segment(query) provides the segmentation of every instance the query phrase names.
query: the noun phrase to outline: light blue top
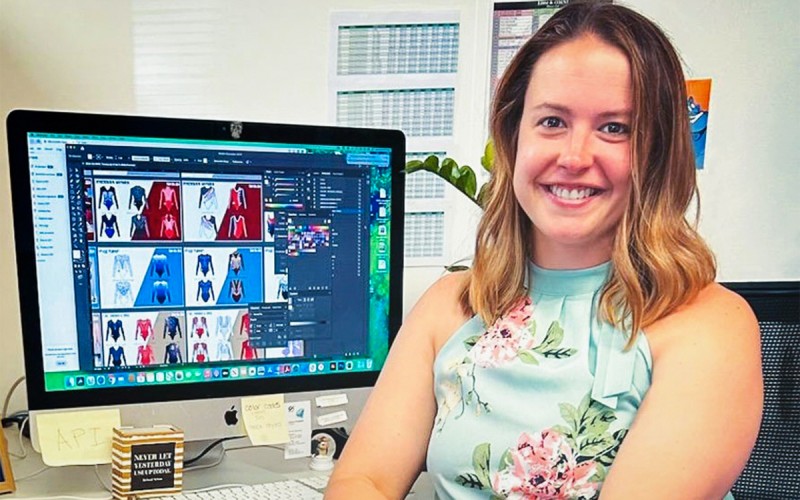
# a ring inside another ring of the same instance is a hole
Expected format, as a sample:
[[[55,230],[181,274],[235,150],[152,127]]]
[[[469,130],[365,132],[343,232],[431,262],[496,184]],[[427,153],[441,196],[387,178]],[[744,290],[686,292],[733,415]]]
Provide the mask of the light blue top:
[[[599,497],[600,488],[651,383],[652,359],[647,339],[641,333],[631,350],[623,352],[627,334],[598,319],[597,309],[600,292],[610,271],[610,263],[582,270],[546,270],[531,264],[525,284],[532,283],[528,296],[488,328],[478,316],[471,318],[443,345],[434,362],[434,384],[438,410],[427,454],[427,468],[439,499],[529,498],[593,499]]]

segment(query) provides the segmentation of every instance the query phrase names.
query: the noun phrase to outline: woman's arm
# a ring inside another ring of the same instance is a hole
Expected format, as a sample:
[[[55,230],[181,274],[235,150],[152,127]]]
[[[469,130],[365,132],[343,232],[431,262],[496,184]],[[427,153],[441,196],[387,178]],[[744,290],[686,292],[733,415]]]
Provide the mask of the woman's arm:
[[[408,315],[392,347],[386,363],[345,448],[326,489],[325,499],[370,499],[401,498],[405,496],[424,466],[428,443],[436,412],[433,384],[433,366],[438,336],[454,332],[465,320],[458,304],[458,297],[464,282],[464,272],[445,276],[436,282],[423,296]]]
[[[759,431],[763,402],[763,387],[759,328],[757,321],[747,303],[738,296],[718,285],[711,285],[692,303],[649,328],[648,338],[654,346],[654,368],[652,384],[602,488],[601,500],[634,498],[661,499],[720,499],[727,493],[745,466]]]

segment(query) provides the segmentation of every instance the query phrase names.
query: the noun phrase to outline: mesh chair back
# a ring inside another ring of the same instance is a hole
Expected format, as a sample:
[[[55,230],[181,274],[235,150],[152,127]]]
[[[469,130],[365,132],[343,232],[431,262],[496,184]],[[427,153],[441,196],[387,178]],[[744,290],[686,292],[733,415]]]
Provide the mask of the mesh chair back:
[[[764,385],[764,410],[760,431],[747,465],[731,490],[736,500],[800,499],[800,282],[781,282],[776,283],[733,283],[724,285],[743,296],[749,303],[758,318],[761,332]]]

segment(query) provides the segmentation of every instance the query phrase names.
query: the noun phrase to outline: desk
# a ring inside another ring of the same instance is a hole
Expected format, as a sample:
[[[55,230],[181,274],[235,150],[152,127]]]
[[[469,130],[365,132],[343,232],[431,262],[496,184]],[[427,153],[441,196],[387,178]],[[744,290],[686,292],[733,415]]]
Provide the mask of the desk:
[[[309,458],[283,460],[283,450],[265,447],[240,449],[228,449],[222,463],[214,467],[184,473],[184,490],[191,490],[224,484],[251,484],[265,482],[282,477],[292,478],[309,472],[308,466]],[[109,498],[110,494],[97,477],[94,466],[51,467],[35,477],[17,482],[17,492],[2,499],[69,496],[87,498]],[[26,438],[25,444],[29,456],[23,460],[12,458],[12,465],[15,477],[22,478],[45,467],[39,454],[34,451]],[[407,498],[418,500],[434,499],[432,486],[426,474],[422,474],[413,487]],[[10,431],[6,432],[10,450],[16,453],[20,451],[16,432]],[[110,465],[100,465],[97,473],[110,488]],[[216,462],[221,452],[214,450],[195,465],[201,465]]]

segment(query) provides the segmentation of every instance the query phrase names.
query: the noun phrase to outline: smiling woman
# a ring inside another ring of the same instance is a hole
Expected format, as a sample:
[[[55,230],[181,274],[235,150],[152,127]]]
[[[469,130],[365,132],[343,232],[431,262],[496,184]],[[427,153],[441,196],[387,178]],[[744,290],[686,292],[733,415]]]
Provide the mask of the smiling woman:
[[[714,256],[685,216],[696,187],[683,75],[675,50],[658,26],[630,9],[605,2],[578,1],[560,10],[518,51],[497,87],[490,127],[496,150],[471,270],[442,277],[417,303],[400,331],[386,365],[328,486],[329,498],[402,498],[425,463],[439,498],[612,499],[730,498],[729,490],[744,467],[758,432],[763,398],[758,325],[744,300],[714,283]],[[393,453],[386,454],[373,443],[388,435]]]
[[[594,36],[587,35],[561,45],[544,54],[536,64],[527,89],[519,131],[513,177],[514,194],[533,225],[532,245],[534,262],[546,268],[583,268],[605,263],[612,248],[615,230],[625,210],[630,191],[630,118],[631,100],[630,70],[627,58],[622,51]]]

